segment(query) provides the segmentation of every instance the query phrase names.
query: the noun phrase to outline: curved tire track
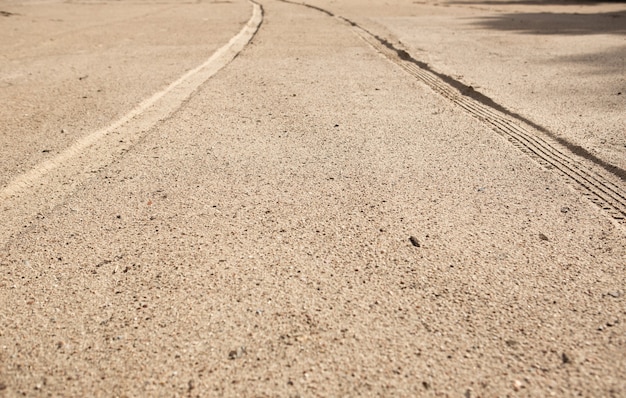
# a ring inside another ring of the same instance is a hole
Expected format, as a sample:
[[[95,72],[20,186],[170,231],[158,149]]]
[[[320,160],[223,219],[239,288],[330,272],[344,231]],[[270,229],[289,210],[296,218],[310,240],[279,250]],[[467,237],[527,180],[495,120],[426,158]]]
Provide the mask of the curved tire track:
[[[87,179],[90,174],[108,165],[117,157],[127,151],[143,137],[149,129],[175,112],[184,104],[198,87],[227,65],[241,52],[254,36],[263,22],[263,8],[258,3],[251,1],[252,15],[243,28],[226,44],[214,52],[204,63],[189,71],[165,88],[142,102],[121,118],[104,128],[85,136],[53,158],[41,163],[31,170],[16,177],[0,190],[0,225],[4,225],[0,232],[0,242],[9,235],[18,222],[56,204],[75,186]]]
[[[308,4],[281,0],[281,1],[314,9],[349,24],[358,35],[378,52],[435,91],[490,127],[520,150],[546,168],[557,171],[571,185],[607,213],[622,226],[626,226],[626,190],[576,160],[577,156],[564,145],[550,143],[534,131],[552,134],[524,117],[509,111],[489,98],[475,91],[470,87],[434,71],[424,63],[417,60],[404,50],[396,47],[387,40],[376,35],[349,19]]]
[[[504,137],[516,147],[547,168],[557,170],[570,183],[619,222],[625,225],[626,215],[626,194],[623,189],[602,176],[589,169],[573,158],[565,148],[561,148],[548,142],[537,134],[533,134],[531,129],[513,121],[506,115],[474,99],[470,95],[464,94],[447,84],[427,70],[423,69],[411,58],[399,55],[403,50],[396,49],[387,42],[355,24],[351,23],[359,35],[369,44],[386,57],[423,82],[436,92],[463,108],[469,114],[487,124],[495,131]]]

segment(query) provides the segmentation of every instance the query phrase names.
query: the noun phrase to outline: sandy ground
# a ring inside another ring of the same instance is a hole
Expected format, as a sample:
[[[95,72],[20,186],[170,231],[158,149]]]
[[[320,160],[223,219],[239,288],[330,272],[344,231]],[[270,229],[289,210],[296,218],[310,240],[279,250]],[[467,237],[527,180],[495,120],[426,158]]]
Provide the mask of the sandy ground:
[[[239,32],[253,14],[252,4],[242,1],[180,4],[176,2],[0,2],[0,20],[2,103],[2,185],[0,209],[0,396],[616,396],[626,396],[626,235],[620,212],[626,202],[620,169],[624,167],[623,94],[623,5],[464,3],[435,4],[310,1],[317,9],[275,0],[263,0],[264,18],[254,38],[235,59],[204,82],[183,83],[188,91],[172,90],[96,142],[71,153],[66,149],[110,124],[202,62]],[[593,32],[556,33],[519,31],[497,23],[516,13],[533,22],[526,30],[540,30],[546,9],[567,16],[575,9],[618,24]],[[576,61],[580,53],[603,53],[605,62]],[[604,73],[585,73],[601,63],[607,67]],[[570,54],[566,65],[549,61]],[[22,43],[6,38],[12,30]],[[545,141],[544,152],[533,149]]]
[[[197,5],[177,2],[130,1],[105,3],[93,1],[27,1],[2,1],[0,9],[16,15],[1,18],[0,51],[0,119],[2,123],[2,135],[0,139],[0,186],[6,185],[11,179],[60,152],[78,138],[106,125],[130,111],[136,104],[176,79],[206,59],[208,55],[229,40],[249,18],[249,6],[244,2]]]

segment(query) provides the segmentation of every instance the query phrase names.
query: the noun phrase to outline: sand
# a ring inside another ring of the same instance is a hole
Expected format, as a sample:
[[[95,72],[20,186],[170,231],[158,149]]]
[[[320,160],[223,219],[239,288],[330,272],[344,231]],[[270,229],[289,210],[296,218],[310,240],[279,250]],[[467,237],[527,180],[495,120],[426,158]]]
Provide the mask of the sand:
[[[517,12],[540,25],[543,9],[565,14],[592,8],[578,4],[398,4],[310,1],[315,8],[273,0],[260,1],[265,14],[253,38],[231,62],[204,75],[197,71],[174,91],[168,85],[203,63],[240,31],[255,28],[252,3],[242,1],[193,3],[136,1],[131,3],[70,2],[2,3],[2,30],[19,30],[23,46],[2,37],[2,102],[13,104],[0,112],[3,145],[0,259],[0,396],[621,396],[626,394],[626,294],[624,205],[622,96],[599,95],[623,88],[622,51],[606,52],[623,38],[623,25],[593,33],[531,33],[501,28],[495,21]],[[566,68],[536,50],[536,40],[565,54],[604,53],[608,72],[587,77],[583,72],[591,65],[570,58]],[[517,78],[523,60],[549,74],[550,80],[530,72],[525,83],[537,89],[534,97]],[[622,4],[593,5],[597,15],[624,15]],[[579,87],[598,95],[571,94],[572,74],[580,72]],[[48,50],[41,37],[57,28],[60,42]],[[127,116],[146,99],[163,91],[163,96],[137,113]],[[67,151],[99,130],[106,132],[75,151]],[[574,116],[587,100],[590,108],[582,120]],[[55,18],[68,20],[53,29]]]

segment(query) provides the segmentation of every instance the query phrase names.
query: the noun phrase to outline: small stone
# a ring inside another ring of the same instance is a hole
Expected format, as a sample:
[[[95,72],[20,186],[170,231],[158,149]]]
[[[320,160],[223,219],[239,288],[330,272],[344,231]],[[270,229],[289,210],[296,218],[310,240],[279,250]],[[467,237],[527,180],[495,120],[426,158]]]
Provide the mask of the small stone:
[[[608,296],[615,298],[620,298],[622,295],[623,294],[622,291],[616,290],[617,291],[612,291],[607,293]]]
[[[567,214],[565,213],[567,213],[571,210],[570,209],[569,207],[563,207],[560,209],[561,213]]]
[[[410,236],[409,239],[410,243],[414,246],[416,247],[420,247],[420,244],[418,240],[414,236]]]
[[[4,383],[0,382],[0,391],[6,390],[7,389],[7,385]]]
[[[540,239],[544,241],[549,241],[549,239],[545,234],[541,233],[540,232],[539,237]]]
[[[519,344],[517,341],[513,340],[506,340],[505,342],[507,346],[512,348],[516,348]]]
[[[569,356],[564,352],[561,357],[563,364],[567,364],[571,362],[571,360]]]
[[[235,350],[231,350],[228,355],[229,359],[232,360],[239,358],[241,358],[246,352],[246,351],[245,347],[241,346]]]
[[[428,389],[426,390],[430,389],[430,384],[428,382],[424,381],[423,380],[422,385],[425,388],[423,389]]]
[[[518,380],[515,380],[513,384],[513,388],[515,391],[519,391],[523,386],[522,382]]]

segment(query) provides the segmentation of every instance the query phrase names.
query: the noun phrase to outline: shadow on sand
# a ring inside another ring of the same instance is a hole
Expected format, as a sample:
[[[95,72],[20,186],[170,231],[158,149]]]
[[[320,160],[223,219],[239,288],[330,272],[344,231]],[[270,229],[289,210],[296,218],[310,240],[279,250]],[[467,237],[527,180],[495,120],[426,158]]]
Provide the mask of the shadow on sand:
[[[506,31],[516,31],[520,33],[550,35],[554,34],[573,35],[604,34],[626,34],[626,11],[620,12],[595,13],[591,14],[563,13],[511,13],[486,17],[475,24],[485,28]]]

